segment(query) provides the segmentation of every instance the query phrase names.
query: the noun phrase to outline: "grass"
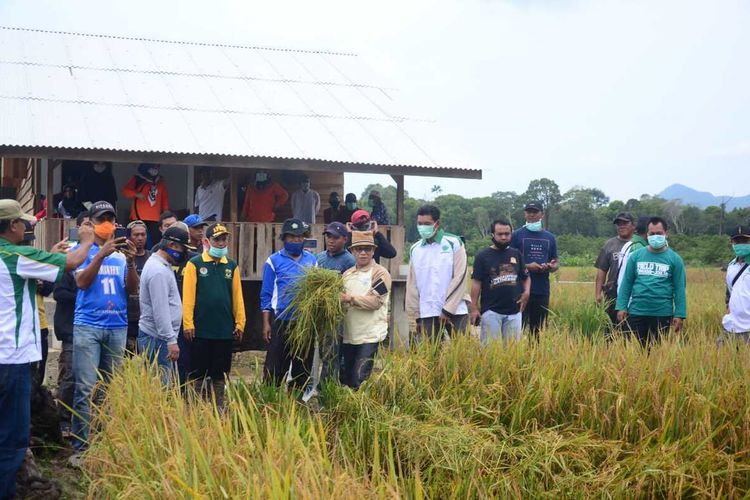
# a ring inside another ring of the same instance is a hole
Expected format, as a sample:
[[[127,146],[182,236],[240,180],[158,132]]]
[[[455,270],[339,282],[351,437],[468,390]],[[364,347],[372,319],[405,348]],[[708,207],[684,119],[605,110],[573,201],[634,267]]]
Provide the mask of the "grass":
[[[230,385],[229,406],[223,415],[201,400],[184,401],[176,390],[165,390],[158,383],[158,372],[137,360],[128,360],[112,382],[99,418],[101,427],[86,458],[89,497],[188,498],[277,498],[616,497],[747,496],[750,491],[750,350],[747,346],[715,347],[722,294],[719,272],[690,272],[689,320],[685,332],[647,351],[619,341],[606,343],[592,321],[601,311],[587,304],[594,285],[555,283],[553,307],[560,312],[538,343],[494,344],[483,350],[474,338],[461,337],[440,348],[425,343],[412,351],[383,354],[373,375],[358,393],[336,385],[324,386],[320,399],[323,410],[315,413],[277,389],[254,382],[237,381]]]

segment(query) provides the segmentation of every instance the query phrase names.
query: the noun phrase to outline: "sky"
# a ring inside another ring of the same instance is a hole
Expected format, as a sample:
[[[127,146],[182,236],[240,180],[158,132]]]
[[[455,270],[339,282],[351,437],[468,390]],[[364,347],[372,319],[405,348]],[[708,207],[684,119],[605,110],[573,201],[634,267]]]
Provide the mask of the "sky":
[[[435,120],[445,129],[453,155],[466,167],[483,169],[483,181],[407,177],[406,188],[413,197],[429,196],[431,186],[440,185],[443,192],[469,196],[488,195],[496,191],[524,191],[532,178],[554,178],[563,192],[575,186],[598,187],[615,200],[657,193],[674,182],[719,195],[740,196],[750,193],[750,31],[750,2],[743,0],[470,0],[290,1],[206,0],[104,2],[85,0],[0,0],[0,25],[159,38],[355,52],[397,90],[396,98],[410,116]],[[346,175],[347,191],[360,192],[370,182],[393,183],[388,176]]]

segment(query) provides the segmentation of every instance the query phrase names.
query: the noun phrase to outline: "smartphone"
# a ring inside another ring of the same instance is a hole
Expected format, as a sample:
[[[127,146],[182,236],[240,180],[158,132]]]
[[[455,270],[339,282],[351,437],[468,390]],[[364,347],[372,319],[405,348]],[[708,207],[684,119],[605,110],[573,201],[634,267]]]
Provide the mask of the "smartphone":
[[[116,227],[114,235],[115,239],[124,237],[129,239],[131,235],[131,231],[129,228],[123,227]]]
[[[318,245],[318,243],[316,239],[309,238],[306,238],[303,244],[303,248],[308,249],[316,249]]]
[[[68,240],[72,242],[77,242],[79,239],[78,228],[70,228],[68,232]]]

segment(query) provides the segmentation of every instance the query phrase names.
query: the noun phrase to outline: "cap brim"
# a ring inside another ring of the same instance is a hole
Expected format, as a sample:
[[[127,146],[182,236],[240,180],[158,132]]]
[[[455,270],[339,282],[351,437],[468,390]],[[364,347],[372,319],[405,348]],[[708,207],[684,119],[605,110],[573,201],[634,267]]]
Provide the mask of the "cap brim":
[[[37,218],[35,216],[28,214],[22,212],[18,218],[24,221],[32,223],[36,223],[37,222]]]
[[[634,221],[626,218],[617,218],[613,220],[613,224],[621,221],[626,222],[634,223]]]
[[[349,248],[362,247],[364,246],[376,248],[378,246],[374,243],[366,242],[361,242],[359,243],[353,243],[353,244],[349,246]]]

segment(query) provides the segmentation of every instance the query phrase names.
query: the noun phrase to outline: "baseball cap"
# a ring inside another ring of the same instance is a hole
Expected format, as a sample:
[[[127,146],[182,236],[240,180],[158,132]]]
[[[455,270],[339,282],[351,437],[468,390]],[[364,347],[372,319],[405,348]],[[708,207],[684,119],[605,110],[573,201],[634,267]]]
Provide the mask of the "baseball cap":
[[[184,246],[190,250],[195,250],[195,247],[190,245],[190,240],[189,235],[187,231],[181,227],[177,226],[171,226],[163,233],[162,237],[161,242],[170,241]]]
[[[345,225],[340,222],[330,222],[326,227],[323,233],[324,235],[329,234],[333,236],[344,237],[348,237],[348,232]]]
[[[350,219],[350,223],[355,224],[360,222],[364,219],[370,220],[370,214],[367,210],[359,209],[361,210],[356,210],[352,215]]]
[[[209,225],[206,231],[206,238],[210,239],[211,238],[231,234],[225,225],[221,223],[214,223]]]
[[[730,235],[732,240],[744,237],[750,237],[750,227],[743,225],[737,225]]]
[[[540,212],[544,210],[543,205],[540,201],[531,201],[526,203],[524,207],[524,211],[540,211]]]
[[[183,221],[189,228],[192,228],[202,226],[202,225],[207,227],[208,223],[204,221],[200,215],[196,214],[191,214],[186,217]]]
[[[34,216],[24,213],[20,204],[17,200],[11,199],[0,199],[0,220],[11,220],[20,219],[29,222],[36,222],[36,218]]]
[[[89,209],[90,218],[94,219],[99,217],[107,213],[111,213],[112,215],[116,214],[114,207],[109,202],[105,201],[98,201],[93,203]]]
[[[310,231],[310,225],[298,219],[291,218],[285,220],[283,224],[280,236],[282,239],[287,234],[299,236],[306,234]]]
[[[621,212],[616,215],[616,216],[613,221],[613,224],[615,224],[619,221],[624,221],[633,223],[635,222],[635,218],[634,217],[631,213],[627,212]]]

